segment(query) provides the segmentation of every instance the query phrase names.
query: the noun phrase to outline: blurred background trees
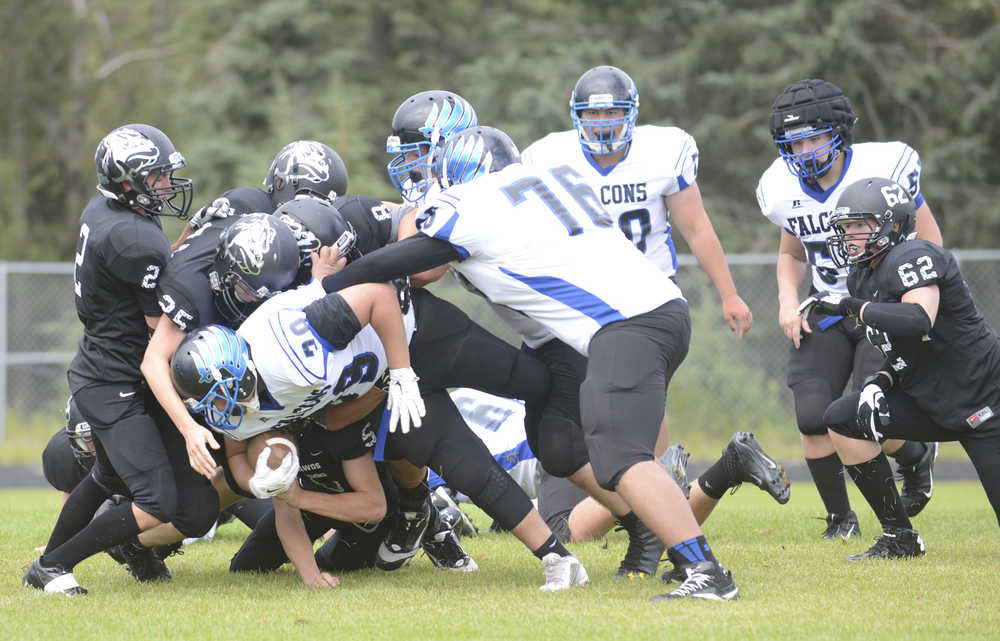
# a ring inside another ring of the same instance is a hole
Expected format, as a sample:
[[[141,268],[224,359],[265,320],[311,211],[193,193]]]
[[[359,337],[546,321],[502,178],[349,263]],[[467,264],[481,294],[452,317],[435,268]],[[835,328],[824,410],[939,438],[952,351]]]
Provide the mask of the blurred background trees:
[[[99,138],[114,127],[130,122],[148,122],[165,130],[189,161],[185,175],[194,178],[198,205],[235,185],[259,186],[275,152],[292,139],[316,138],[338,149],[350,170],[350,192],[397,198],[385,176],[384,142],[395,107],[410,94],[433,87],[460,92],[476,106],[481,122],[506,129],[522,147],[549,131],[569,128],[567,99],[577,77],[590,66],[613,63],[631,73],[640,90],[641,123],[678,125],[696,136],[701,153],[699,184],[727,251],[774,252],[777,231],[759,215],[754,195],[757,178],[776,155],[766,125],[771,104],[782,88],[803,77],[823,77],[840,85],[851,98],[859,118],[857,140],[904,140],[917,149],[923,160],[923,190],[952,247],[991,247],[1000,244],[1000,165],[993,156],[1000,147],[1000,6],[991,0],[870,1],[682,2],[515,0],[430,0],[353,2],[324,0],[158,2],[98,0],[40,0],[6,3],[0,10],[0,45],[4,89],[0,96],[0,258],[8,260],[69,260],[73,254],[76,221],[95,184],[92,156]]]

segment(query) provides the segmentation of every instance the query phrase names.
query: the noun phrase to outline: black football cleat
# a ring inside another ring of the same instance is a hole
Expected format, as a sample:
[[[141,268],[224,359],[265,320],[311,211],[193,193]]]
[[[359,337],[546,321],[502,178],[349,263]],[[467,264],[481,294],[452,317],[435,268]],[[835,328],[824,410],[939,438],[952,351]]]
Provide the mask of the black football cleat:
[[[140,583],[165,582],[172,580],[172,575],[161,558],[153,550],[142,545],[134,536],[131,540],[112,547],[108,552],[113,558],[119,555],[125,559],[125,564],[128,571]]]
[[[377,551],[375,565],[380,569],[386,571],[393,571],[400,568],[411,560],[419,550],[424,536],[431,518],[431,511],[435,510],[429,496],[419,511],[399,511],[394,515],[392,526]]]
[[[690,455],[680,444],[669,446],[657,460],[668,472],[677,485],[679,486],[684,494],[685,498],[689,498],[690,494],[690,484],[687,478],[687,466]]]
[[[671,592],[649,598],[650,602],[660,602],[668,600],[680,599],[729,600],[737,598],[739,594],[731,573],[723,568],[720,564],[709,561],[703,561],[697,563],[684,566],[686,576],[680,586]]]
[[[763,451],[751,432],[738,431],[732,436],[723,453],[727,468],[732,479],[738,482],[750,482],[768,493],[780,504],[786,504],[790,497],[790,483],[782,467]]]
[[[455,514],[456,508],[448,507],[440,511],[438,519],[432,518],[422,542],[422,549],[435,567],[460,572],[473,572],[478,570],[478,565],[466,552],[462,546],[455,532],[455,526],[460,523],[461,517]]]
[[[938,451],[938,443],[926,443],[926,451],[919,461],[911,466],[898,466],[897,473],[901,479],[900,497],[908,517],[914,517],[922,511],[931,498],[934,489],[933,478],[934,465]]]
[[[835,540],[839,539],[844,540],[861,535],[858,519],[854,511],[850,510],[844,514],[829,513],[826,518],[827,527],[823,534],[824,540]]]
[[[661,558],[665,549],[664,545],[656,535],[639,519],[635,518],[631,527],[620,520],[618,529],[623,529],[629,534],[629,543],[624,557],[614,575],[615,579],[640,579],[655,575]]]
[[[683,583],[687,575],[685,568],[682,566],[677,566],[675,564],[672,568],[666,571],[661,575],[661,579],[666,583]]]
[[[41,556],[34,561],[25,574],[22,581],[23,586],[40,589],[47,593],[60,594],[71,596],[87,595],[87,590],[80,586],[73,575],[72,571],[58,565],[44,565]]]
[[[876,541],[874,545],[865,552],[847,557],[846,561],[855,561],[869,559],[897,559],[918,557],[925,553],[925,546],[920,536],[915,530],[904,528],[895,528],[891,527],[885,529],[883,533]]]

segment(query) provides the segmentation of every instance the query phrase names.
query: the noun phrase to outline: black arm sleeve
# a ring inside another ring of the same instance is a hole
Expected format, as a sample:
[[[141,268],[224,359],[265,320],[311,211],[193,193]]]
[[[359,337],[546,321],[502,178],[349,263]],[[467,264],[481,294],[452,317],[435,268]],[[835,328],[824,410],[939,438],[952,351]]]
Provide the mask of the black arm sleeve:
[[[882,303],[872,302],[865,307],[862,313],[864,323],[872,327],[886,332],[891,336],[920,336],[930,333],[932,326],[929,318],[923,307],[914,303]]]
[[[311,303],[304,308],[304,312],[309,323],[316,332],[338,350],[345,348],[361,329],[360,323],[355,313],[342,296],[334,292],[327,295]]]
[[[349,264],[342,270],[323,279],[324,289],[328,292],[338,291],[353,285],[369,282],[383,282],[423,271],[462,258],[456,249],[448,242],[420,233],[375,251]]]

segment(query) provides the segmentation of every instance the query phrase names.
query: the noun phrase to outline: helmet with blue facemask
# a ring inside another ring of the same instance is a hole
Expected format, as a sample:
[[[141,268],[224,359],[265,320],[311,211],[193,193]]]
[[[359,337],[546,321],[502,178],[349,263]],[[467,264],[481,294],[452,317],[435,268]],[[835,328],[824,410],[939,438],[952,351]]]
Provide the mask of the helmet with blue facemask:
[[[770,118],[770,132],[781,156],[793,175],[809,182],[814,182],[828,172],[837,159],[854,141],[853,129],[857,119],[852,110],[851,103],[839,87],[827,81],[818,79],[805,79],[790,85],[778,97],[774,104]],[[822,145],[799,153],[793,152],[793,143],[822,135],[828,135],[829,139]]]
[[[586,71],[576,83],[570,98],[571,116],[573,124],[577,131],[581,145],[592,154],[599,155],[614,153],[626,147],[631,140],[637,119],[639,103],[637,87],[630,76],[620,69],[612,66],[599,66]],[[598,119],[582,118],[580,113],[585,110],[599,110],[604,109],[624,109],[622,116]]]

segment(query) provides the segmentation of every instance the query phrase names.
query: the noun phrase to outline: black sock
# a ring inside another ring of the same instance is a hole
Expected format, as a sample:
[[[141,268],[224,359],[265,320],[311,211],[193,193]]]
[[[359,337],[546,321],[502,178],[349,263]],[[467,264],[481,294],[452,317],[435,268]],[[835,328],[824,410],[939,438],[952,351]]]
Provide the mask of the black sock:
[[[823,458],[805,459],[811,475],[826,509],[829,514],[843,515],[850,511],[850,505],[843,471],[844,467],[835,452]]]
[[[410,488],[399,485],[399,503],[400,511],[417,512],[424,510],[424,506],[429,496],[429,488],[426,482],[421,482],[416,487]]]
[[[57,548],[83,529],[92,519],[96,511],[108,496],[100,484],[95,481],[92,475],[88,474],[73,490],[67,499],[62,508],[45,549],[45,554]]]
[[[637,515],[632,510],[626,514],[616,518],[617,522],[628,531],[632,531],[639,526],[637,525],[641,522]]]
[[[894,527],[912,529],[911,523],[905,512],[896,487],[891,467],[885,455],[880,452],[876,457],[868,461],[846,467],[855,483],[875,513],[884,530],[889,527]]]
[[[542,546],[532,552],[537,558],[541,559],[546,555],[553,552],[557,553],[560,557],[570,556],[570,553],[554,535],[551,535]]]
[[[887,455],[894,458],[900,466],[912,466],[920,461],[921,457],[925,454],[927,447],[925,443],[918,441],[907,440],[897,451]]]
[[[272,501],[269,499],[255,499],[247,498],[238,501],[228,508],[229,512],[252,530],[263,516],[273,509]]]
[[[81,561],[107,548],[130,539],[138,535],[140,530],[132,511],[132,504],[127,502],[110,509],[93,520],[85,528],[56,549],[43,555],[43,564],[58,564],[70,570]]]
[[[695,563],[702,561],[710,561],[717,564],[717,560],[711,550],[704,535],[699,536],[681,542],[673,546],[668,549],[668,558],[677,566]]]
[[[701,474],[697,480],[699,485],[704,493],[715,500],[721,499],[724,495],[727,489],[739,483],[733,482],[723,456],[710,466],[706,471]]]

